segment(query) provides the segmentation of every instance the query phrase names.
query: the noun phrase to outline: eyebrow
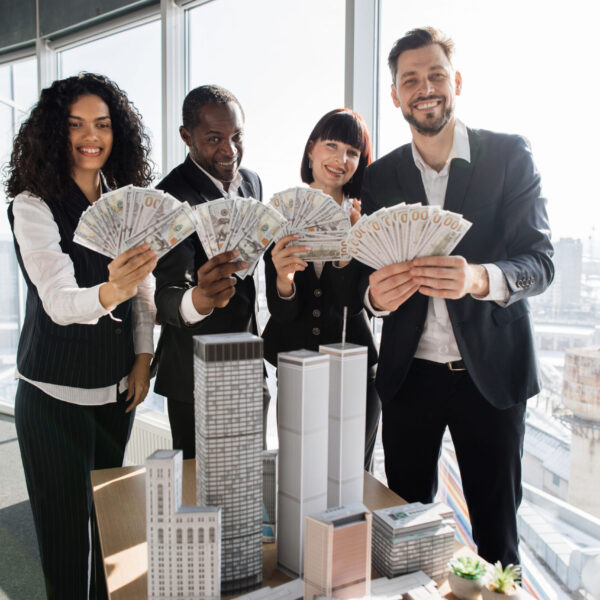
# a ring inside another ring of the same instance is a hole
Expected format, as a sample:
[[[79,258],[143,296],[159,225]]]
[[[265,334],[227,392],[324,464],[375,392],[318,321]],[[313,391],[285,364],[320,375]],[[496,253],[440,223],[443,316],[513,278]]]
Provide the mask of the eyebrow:
[[[86,120],[82,117],[75,115],[69,114],[68,117],[69,118],[81,121],[82,121]],[[101,116],[94,119],[94,121],[97,121],[106,119],[110,119],[110,116],[106,115],[107,116]]]

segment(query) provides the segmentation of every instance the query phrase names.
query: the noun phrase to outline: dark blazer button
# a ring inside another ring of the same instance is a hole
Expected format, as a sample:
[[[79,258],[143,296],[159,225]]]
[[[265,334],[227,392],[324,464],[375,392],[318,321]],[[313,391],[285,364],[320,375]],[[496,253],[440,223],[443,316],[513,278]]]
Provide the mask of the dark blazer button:
[[[317,318],[321,316],[321,311],[318,309],[314,309],[312,312],[312,316],[316,318]]]
[[[312,334],[316,336],[320,335],[320,329],[317,327],[316,327],[312,329]]]
[[[322,295],[322,290],[318,288],[316,288],[313,293],[315,297],[321,297]]]
[[[118,327],[114,329],[115,333],[116,334],[120,334],[122,333],[122,329]]]

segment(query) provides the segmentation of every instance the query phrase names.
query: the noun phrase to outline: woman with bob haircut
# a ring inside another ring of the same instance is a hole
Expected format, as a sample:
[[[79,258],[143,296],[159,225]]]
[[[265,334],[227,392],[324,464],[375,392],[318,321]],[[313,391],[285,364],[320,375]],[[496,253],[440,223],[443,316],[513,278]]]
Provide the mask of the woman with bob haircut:
[[[73,234],[82,213],[107,190],[130,184],[142,186],[150,184],[149,142],[138,113],[117,85],[104,76],[86,73],[52,83],[42,94],[16,136],[8,172],[9,219],[13,232],[17,258],[27,285],[26,311],[17,352],[17,391],[15,399],[15,423],[36,530],[48,598],[77,600],[105,596],[105,582],[94,527],[90,470],[121,466],[136,406],[145,399],[149,385],[149,368],[153,350],[152,334],[155,314],[151,273],[157,261],[154,252],[145,244],[129,250],[112,260],[73,242]],[[90,549],[93,553],[91,575],[88,568]]]
[[[263,335],[266,360],[277,366],[277,353],[301,349],[318,350],[319,345],[341,342],[343,323],[343,306],[357,306],[356,299],[340,297],[339,290],[348,262],[318,262],[308,263],[297,255],[309,248],[292,244],[299,236],[292,235],[281,238],[265,256],[265,268],[267,303],[271,315]],[[301,177],[303,182],[330,195],[349,215],[352,225],[360,218],[360,192],[365,169],[371,161],[370,137],[364,120],[350,109],[337,109],[329,112],[318,121],[307,141],[301,163]],[[375,366],[377,362],[377,354],[367,313],[364,309],[348,317],[346,341],[368,347],[368,365],[365,447],[365,469],[370,470],[380,414],[380,403],[375,387]]]

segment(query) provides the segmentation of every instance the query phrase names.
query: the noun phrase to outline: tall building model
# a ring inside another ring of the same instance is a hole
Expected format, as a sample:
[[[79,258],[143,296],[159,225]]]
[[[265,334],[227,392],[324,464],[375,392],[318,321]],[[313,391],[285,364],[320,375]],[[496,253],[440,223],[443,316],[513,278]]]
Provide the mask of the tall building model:
[[[225,595],[243,592],[257,587],[262,582],[262,497],[263,475],[262,459],[263,361],[262,339],[249,333],[234,333],[200,336],[194,336],[194,355],[197,500],[199,504],[220,506],[222,510],[222,529],[221,590]]]
[[[327,462],[329,367],[329,356],[306,350],[278,354],[278,398],[279,474],[277,549],[278,567],[295,576],[301,575],[303,570],[303,548],[304,522],[307,515],[323,511],[327,505]]]
[[[319,351],[330,356],[328,452],[328,497],[327,506],[331,508],[349,504],[362,502],[364,478],[364,443],[367,369],[367,348],[349,343],[320,346]]]
[[[275,542],[277,516],[277,490],[278,486],[277,477],[277,464],[278,450],[264,450],[262,454],[263,466],[263,542]]]
[[[370,595],[371,553],[371,514],[361,503],[351,505],[337,507],[306,518],[304,576],[305,591],[304,596],[305,600],[312,600],[317,596],[323,596],[339,598],[355,598]]]
[[[167,598],[207,600],[220,599],[220,550],[221,508],[213,506],[182,506],[182,452],[178,450],[158,450],[146,459],[146,504],[148,560],[148,600],[162,600]]]

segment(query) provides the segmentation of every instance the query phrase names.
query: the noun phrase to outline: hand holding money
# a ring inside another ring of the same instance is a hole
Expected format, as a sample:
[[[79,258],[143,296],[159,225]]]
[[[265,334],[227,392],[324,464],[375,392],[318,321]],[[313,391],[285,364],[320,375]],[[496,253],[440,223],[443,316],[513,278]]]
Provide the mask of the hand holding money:
[[[372,273],[369,278],[369,302],[374,309],[380,311],[394,311],[407,300],[419,289],[419,285],[412,280],[411,271],[413,261],[396,263],[388,265]]]
[[[281,297],[287,297],[291,295],[293,291],[293,285],[294,275],[296,271],[304,271],[309,264],[297,255],[299,253],[304,253],[308,252],[310,248],[306,246],[294,245],[288,245],[299,239],[300,235],[289,235],[280,239],[273,247],[271,257],[275,268],[277,272],[277,289]]]
[[[249,265],[244,261],[229,262],[241,256],[238,251],[228,251],[217,255],[210,259],[197,270],[197,284],[192,294],[192,298],[195,309],[201,314],[207,315],[215,308],[224,308],[235,293],[235,278],[231,276],[237,271],[246,269]]]
[[[108,264],[109,277],[107,282],[101,285],[99,291],[99,301],[106,310],[111,311],[119,304],[131,298],[137,294],[137,287],[155,268],[157,261],[156,253],[151,249],[150,245],[146,243],[130,249],[122,253]]]
[[[489,292],[489,279],[487,271],[482,265],[470,264],[461,256],[428,256],[414,259],[410,273],[413,282],[419,286],[419,292],[427,296],[449,299],[459,299],[468,294],[473,294],[477,296],[486,296]]]

